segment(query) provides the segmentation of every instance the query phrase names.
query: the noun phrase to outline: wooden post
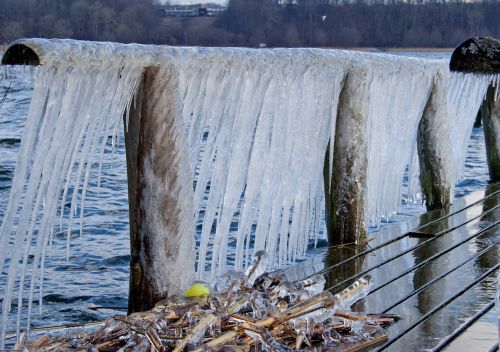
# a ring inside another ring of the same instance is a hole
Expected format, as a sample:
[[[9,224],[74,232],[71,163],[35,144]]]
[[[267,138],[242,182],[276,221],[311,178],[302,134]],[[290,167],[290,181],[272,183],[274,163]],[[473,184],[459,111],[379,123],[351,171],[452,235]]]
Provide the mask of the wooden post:
[[[325,211],[325,220],[327,232],[328,239],[330,244],[336,243],[335,244],[339,243],[339,239],[336,239],[337,236],[333,233],[334,229],[333,224],[333,213],[332,215],[333,207],[333,203],[332,186],[332,182],[330,172],[330,155],[331,141],[329,141],[327,146],[324,160],[323,173],[324,189]]]
[[[489,170],[490,180],[494,182],[496,181],[500,181],[500,97],[495,98],[496,91],[499,87],[494,87],[490,85],[482,108],[484,112],[482,116],[485,140],[487,159]]]
[[[364,68],[360,67],[347,75],[339,100],[333,156],[333,163],[331,179],[328,170],[326,174],[325,186],[331,181],[329,192],[325,187],[326,217],[328,239],[330,244],[334,244],[365,241],[367,233],[367,222],[365,210],[365,206],[367,167],[367,149],[366,132],[367,116],[364,107],[368,106],[366,90],[368,89],[367,85],[370,80],[365,77],[369,74]],[[328,169],[328,161],[326,157],[325,168]]]
[[[149,309],[159,300],[171,294],[178,294],[187,287],[194,275],[194,236],[192,223],[192,184],[185,152],[185,143],[177,95],[177,78],[170,67],[154,68],[145,69],[135,100],[132,104],[128,119],[128,128],[126,132],[126,147],[129,196],[130,234],[131,251],[129,305],[129,313]]]
[[[443,156],[450,153],[449,149],[451,141],[443,141],[442,131],[438,127],[442,122],[448,118],[446,106],[443,106],[443,101],[440,97],[444,92],[444,85],[443,78],[438,74],[435,81],[418,128],[417,142],[420,170],[420,181],[422,190],[426,200],[426,206],[428,210],[445,207],[451,205],[451,191],[453,184],[453,178],[443,161]]]

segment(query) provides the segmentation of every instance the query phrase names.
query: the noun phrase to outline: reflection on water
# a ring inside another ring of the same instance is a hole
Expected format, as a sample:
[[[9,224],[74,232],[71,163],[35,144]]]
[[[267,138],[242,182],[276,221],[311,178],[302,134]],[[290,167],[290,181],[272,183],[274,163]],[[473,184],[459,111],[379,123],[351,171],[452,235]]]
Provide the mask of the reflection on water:
[[[326,268],[333,267],[325,273],[326,284],[325,287],[330,288],[338,285],[335,291],[339,291],[348,286],[351,282],[339,285],[339,278],[349,278],[354,276],[361,272],[364,267],[364,264],[366,256],[360,254],[365,252],[368,247],[367,245],[348,245],[344,246],[340,246],[329,248],[326,253],[324,262]],[[336,265],[339,263],[345,263],[341,265]],[[349,260],[354,257],[355,259]]]
[[[492,341],[498,340],[498,334],[496,326],[497,315],[494,309],[474,324],[448,346],[445,350],[447,352],[457,352],[470,351],[479,352],[483,351],[485,352],[490,351],[493,345]]]

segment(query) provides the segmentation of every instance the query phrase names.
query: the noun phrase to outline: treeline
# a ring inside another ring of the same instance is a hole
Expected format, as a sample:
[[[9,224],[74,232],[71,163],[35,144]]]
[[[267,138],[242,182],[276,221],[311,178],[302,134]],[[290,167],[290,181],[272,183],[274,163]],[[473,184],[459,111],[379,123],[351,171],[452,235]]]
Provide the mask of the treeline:
[[[243,45],[254,46],[264,42],[269,46],[357,46],[380,47],[455,47],[466,38],[473,36],[500,36],[500,2],[465,3],[461,2],[430,2],[409,4],[396,1],[386,4],[359,1],[341,5],[332,5],[332,1],[318,0],[300,1],[298,5],[281,7],[274,6],[265,0],[232,0],[224,16],[217,21],[218,26],[231,33],[239,35],[238,39]]]
[[[0,40],[6,42],[22,37],[59,37],[92,40],[180,45],[227,46],[258,46],[263,43],[270,47],[295,47],[299,46],[330,47],[353,47],[357,46],[380,47],[454,47],[470,36],[485,36],[500,37],[500,1],[489,1],[474,3],[455,1],[451,2],[419,1],[410,4],[397,1],[351,1],[347,3],[341,0],[299,0],[297,4],[285,6],[270,0],[230,0],[227,11],[219,18],[202,17],[188,18],[164,17],[160,8],[154,5],[152,0],[0,0]]]
[[[127,42],[162,43],[161,33],[154,31],[161,23],[162,15],[158,8],[152,5],[152,0],[0,0],[0,35],[5,42],[24,37],[71,38],[89,40],[98,40]]]

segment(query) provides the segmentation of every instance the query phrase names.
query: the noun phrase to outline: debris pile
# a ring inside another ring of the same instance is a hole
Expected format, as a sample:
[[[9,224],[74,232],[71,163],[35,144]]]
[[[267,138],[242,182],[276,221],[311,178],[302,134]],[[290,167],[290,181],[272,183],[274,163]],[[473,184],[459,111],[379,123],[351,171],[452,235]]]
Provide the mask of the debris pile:
[[[82,331],[59,337],[42,336],[38,339],[19,343],[17,347],[26,350],[123,351],[293,351],[298,350],[331,351],[353,351],[364,350],[385,341],[388,336],[384,329],[400,318],[394,315],[377,315],[356,313],[349,310],[350,306],[369,292],[370,277],[366,275],[338,294],[323,291],[326,279],[320,274],[299,282],[289,282],[284,275],[277,273],[263,273],[262,255],[254,257],[254,262],[246,273],[229,272],[215,283],[215,291],[206,296],[180,300],[175,295],[159,302],[151,310],[126,316],[116,315],[106,320],[99,329],[90,333]]]

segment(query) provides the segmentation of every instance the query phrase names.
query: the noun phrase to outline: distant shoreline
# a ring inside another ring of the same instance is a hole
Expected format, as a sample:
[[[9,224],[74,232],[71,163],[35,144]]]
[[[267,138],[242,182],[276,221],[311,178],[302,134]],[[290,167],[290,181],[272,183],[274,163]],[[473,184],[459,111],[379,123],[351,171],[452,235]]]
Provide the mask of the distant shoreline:
[[[377,49],[381,51],[395,52],[393,51],[402,52],[412,52],[416,51],[431,52],[452,52],[456,49],[454,48],[439,48],[425,47],[421,48],[417,47],[410,47],[406,48],[387,48]]]
[[[452,53],[455,48],[443,48],[421,47],[392,47],[388,48],[368,47],[325,47],[325,49],[332,49],[351,50],[355,51],[374,52],[389,52],[387,53],[394,52],[447,52]]]
[[[352,50],[356,51],[379,52],[449,52],[453,52],[454,48],[444,48],[422,47],[391,47],[387,48],[369,47],[318,47],[324,49],[329,49]],[[4,45],[5,44],[0,44],[0,51],[4,51],[8,44]],[[161,45],[166,45],[165,43]]]

